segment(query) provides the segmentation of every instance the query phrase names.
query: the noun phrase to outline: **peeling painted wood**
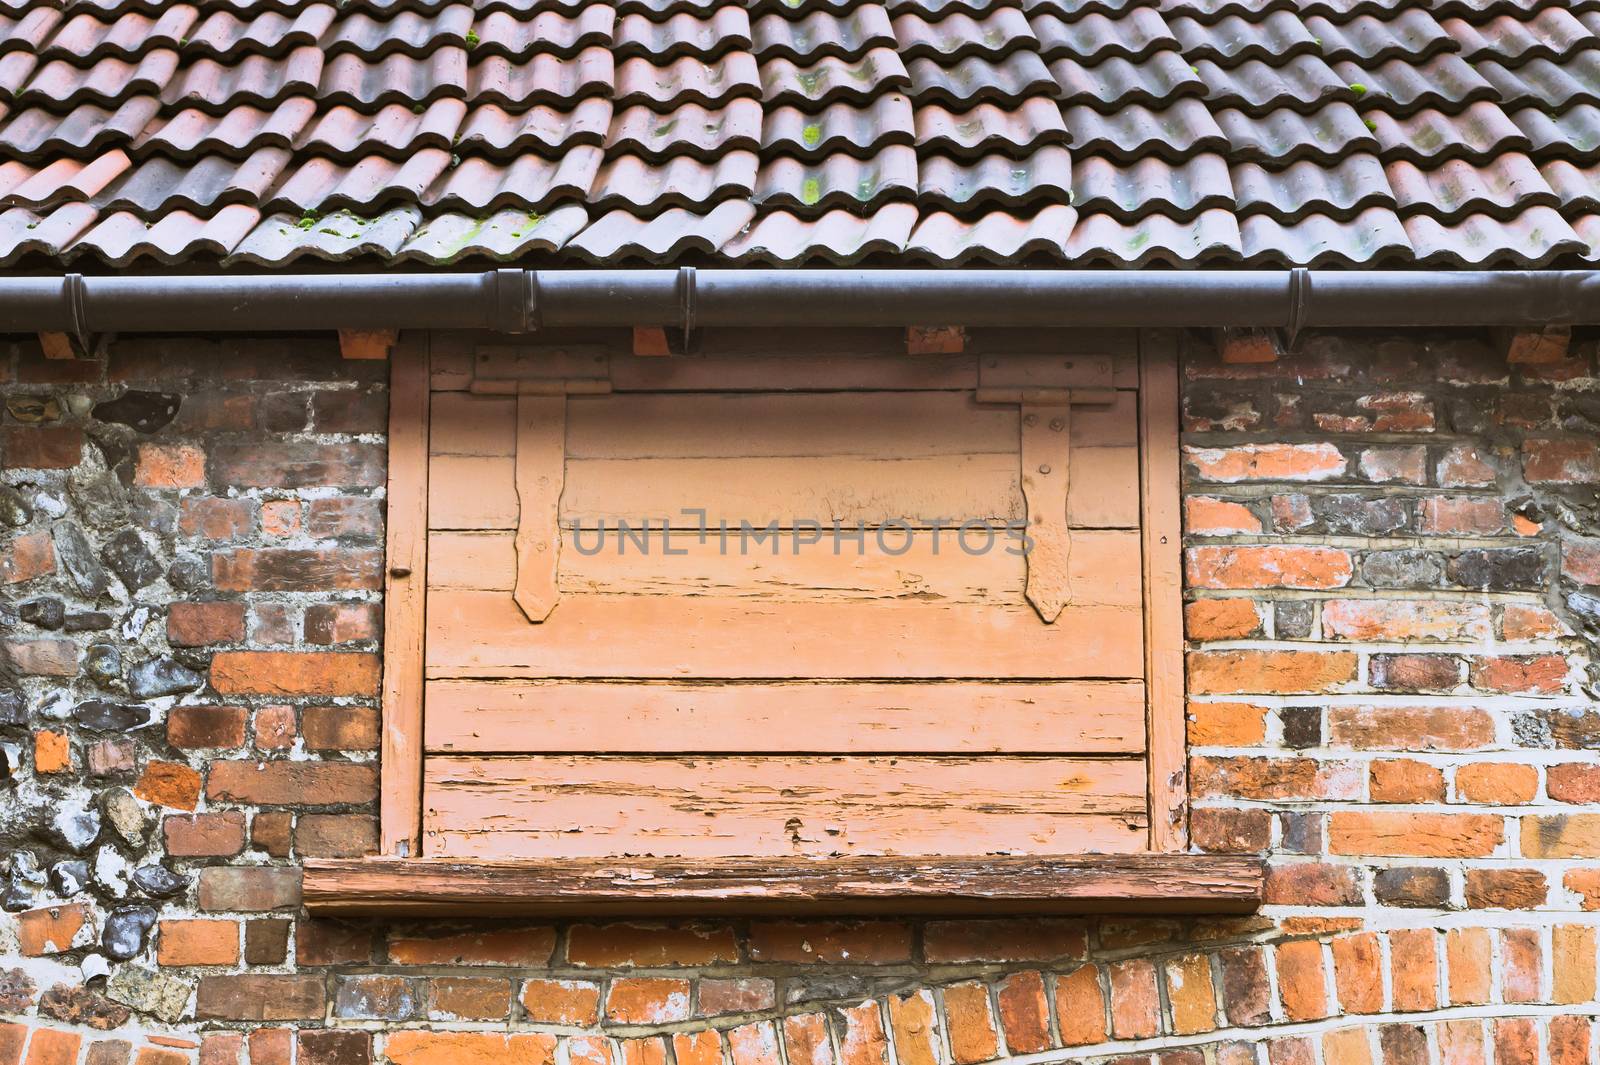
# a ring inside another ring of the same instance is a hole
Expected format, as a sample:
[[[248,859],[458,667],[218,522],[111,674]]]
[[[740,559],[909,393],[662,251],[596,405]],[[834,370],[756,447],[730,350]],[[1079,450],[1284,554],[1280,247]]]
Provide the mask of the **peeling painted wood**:
[[[429,592],[427,653],[429,677],[478,677],[793,678],[1131,678],[1142,674],[1144,661],[1139,609],[1070,604],[1052,626],[1041,626],[1031,606],[885,602],[768,602],[710,597],[573,596],[534,634],[511,598],[499,592],[433,590]]]
[[[1138,681],[879,683],[763,683],[444,680],[428,682],[427,750],[442,753],[508,753],[528,750],[531,736],[545,753],[840,753],[923,754],[990,753],[1141,754],[1144,746],[1144,686]]]
[[[878,756],[819,757],[791,756],[648,757],[543,755],[486,757],[433,755],[426,759],[424,776],[425,850],[430,857],[532,858],[646,854],[681,857],[740,855],[961,854],[1023,851],[1057,853],[1138,851],[1146,846],[1145,784],[1143,759]]]
[[[1068,525],[1067,508],[1070,467],[1070,440],[1071,408],[1069,404],[1025,404],[1021,405],[1020,451],[1021,485],[1026,500],[1029,549],[1026,559],[1026,597],[1046,624],[1054,623],[1071,598],[1071,584],[1069,570],[1072,542]]]
[[[825,914],[975,913],[984,915],[1050,913],[1248,913],[1261,905],[1265,862],[1255,857],[1176,854],[1137,855],[944,857],[940,858],[727,858],[686,862],[651,858],[501,862],[310,860],[305,863],[304,898],[309,910],[318,915],[358,914],[495,916]]]
[[[567,400],[565,396],[520,395],[517,400],[517,452],[515,462],[516,487],[519,510],[515,546],[517,565],[513,598],[530,622],[539,623],[547,619],[559,600],[557,577],[561,544],[557,520],[564,481]]]
[[[381,852],[386,855],[419,855],[423,715],[424,612],[427,584],[427,533],[429,405],[429,337],[421,332],[404,335],[391,362],[384,628],[385,652],[382,693],[381,780]]]

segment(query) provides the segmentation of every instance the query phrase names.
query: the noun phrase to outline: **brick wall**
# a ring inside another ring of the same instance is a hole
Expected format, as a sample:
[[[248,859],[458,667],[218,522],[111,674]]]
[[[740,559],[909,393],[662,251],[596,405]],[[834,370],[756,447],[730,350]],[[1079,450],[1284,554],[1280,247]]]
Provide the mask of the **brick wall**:
[[[0,1065],[365,1065],[928,1065],[972,1065],[1000,1058],[1152,1065],[1594,1065],[1600,858],[1600,712],[1593,697],[1600,607],[1600,404],[1590,344],[1571,361],[1514,375],[1474,336],[1310,338],[1289,363],[1228,368],[1202,349],[1190,357],[1185,384],[1193,829],[1197,849],[1270,853],[1268,905],[1257,917],[751,922],[678,925],[309,921],[298,909],[298,859],[362,853],[373,847],[385,367],[341,361],[331,338],[223,342],[121,340],[107,362],[46,363],[30,341],[1,348],[0,624],[6,661],[0,684]]]

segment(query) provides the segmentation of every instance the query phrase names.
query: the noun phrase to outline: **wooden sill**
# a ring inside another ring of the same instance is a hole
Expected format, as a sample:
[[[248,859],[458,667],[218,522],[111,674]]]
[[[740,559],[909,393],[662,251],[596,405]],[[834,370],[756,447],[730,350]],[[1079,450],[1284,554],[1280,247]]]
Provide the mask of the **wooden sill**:
[[[617,915],[958,913],[969,914],[1056,913],[1241,913],[1253,911],[1262,901],[1264,862],[1256,857],[1181,854],[892,858],[664,860],[634,859],[453,862],[424,859],[313,860],[304,867],[304,901],[318,915],[350,914],[530,916]]]

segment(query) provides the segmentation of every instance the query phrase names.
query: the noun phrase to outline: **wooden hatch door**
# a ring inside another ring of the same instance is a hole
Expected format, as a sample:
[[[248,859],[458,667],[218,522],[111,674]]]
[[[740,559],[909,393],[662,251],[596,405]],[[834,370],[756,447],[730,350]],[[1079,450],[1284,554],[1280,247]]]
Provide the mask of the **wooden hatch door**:
[[[925,381],[887,359],[881,376],[856,368],[849,389],[833,386],[801,355],[766,380],[716,371],[704,360],[642,360],[604,350],[554,352],[532,348],[478,350],[472,373],[435,376],[430,418],[422,823],[424,855],[457,858],[1048,854],[1146,850],[1148,833],[1137,378],[1105,355],[1062,375],[1055,357],[1003,357]]]

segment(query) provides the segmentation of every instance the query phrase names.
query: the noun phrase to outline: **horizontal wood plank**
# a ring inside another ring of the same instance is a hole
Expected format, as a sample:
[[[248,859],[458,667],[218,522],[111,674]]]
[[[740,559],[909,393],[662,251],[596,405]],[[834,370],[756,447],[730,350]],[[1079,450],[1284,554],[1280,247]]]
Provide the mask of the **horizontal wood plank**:
[[[957,531],[919,531],[910,536],[886,532],[883,546],[869,533],[859,551],[853,541],[834,542],[830,534],[817,543],[798,543],[794,535],[752,543],[731,535],[725,542],[713,531],[703,542],[695,533],[606,534],[567,531],[561,536],[559,587],[565,593],[735,597],[791,601],[913,599],[921,601],[1016,603],[1023,597],[1025,563],[1016,541],[997,529],[992,539],[977,529],[964,536]],[[1139,535],[1134,531],[1080,530],[1072,534],[1067,573],[1070,600],[1078,603],[1137,607],[1140,603],[1141,552]],[[437,588],[511,591],[517,569],[511,532],[438,531],[430,535],[430,583]]]
[[[305,863],[304,901],[317,915],[584,916],[946,914],[1115,913],[1201,914],[1251,912],[1263,901],[1264,863],[1260,858],[1228,855],[1147,854],[1111,856],[995,856],[971,858],[730,858],[684,862],[656,858],[456,863],[434,860],[310,860]]]
[[[1043,625],[1028,604],[982,605],[903,602],[778,603],[705,597],[569,596],[540,626],[532,626],[505,593],[433,589],[428,597],[428,677],[840,678],[1123,679],[1143,676],[1142,613],[1136,608],[1070,604],[1053,625]]]
[[[1130,852],[1146,846],[1145,767],[1142,759],[970,757],[768,757],[478,756],[431,755],[424,759],[424,853],[433,858],[596,857],[635,854],[688,857],[742,855],[927,854]]]
[[[514,455],[516,444],[516,398],[512,396],[489,396],[458,392],[440,392],[432,396],[430,451],[432,455]]]
[[[444,680],[427,683],[426,749],[444,753],[945,753],[1141,753],[1144,748],[1144,689],[1140,681],[1001,683],[654,683]]]
[[[514,530],[518,522],[519,502],[516,492],[514,456],[435,455],[430,460],[428,525],[430,529],[495,529]]]
[[[842,354],[811,348],[811,333],[807,331],[808,354],[774,352],[770,335],[745,345],[731,344],[695,357],[679,359],[643,358],[613,355],[611,366],[613,388],[619,392],[683,392],[687,391],[766,392],[858,390],[970,390],[977,386],[977,367],[973,356],[913,357],[888,353],[903,334],[898,330],[881,333],[888,344],[873,354],[841,344]]]

